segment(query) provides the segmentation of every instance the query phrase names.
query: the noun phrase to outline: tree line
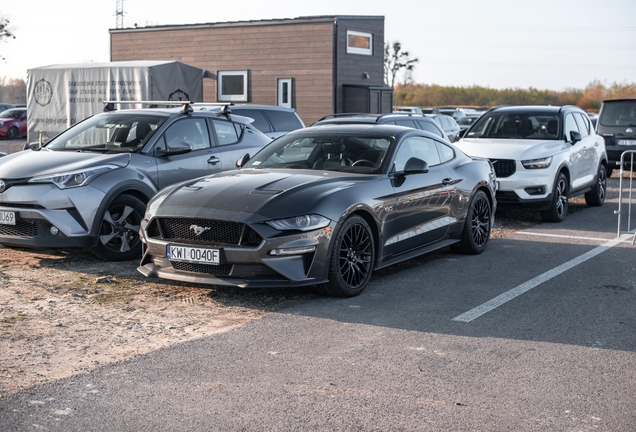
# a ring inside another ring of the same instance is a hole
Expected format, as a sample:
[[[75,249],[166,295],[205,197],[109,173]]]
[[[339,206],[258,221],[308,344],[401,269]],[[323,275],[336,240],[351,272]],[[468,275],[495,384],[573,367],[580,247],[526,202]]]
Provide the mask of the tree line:
[[[394,86],[394,106],[416,106],[425,107],[448,106],[461,106],[490,107],[500,105],[576,105],[586,110],[597,112],[605,99],[636,97],[636,83],[614,83],[608,86],[598,81],[593,81],[583,89],[570,88],[563,91],[541,90],[535,88],[523,89],[518,88],[510,89],[495,89],[479,86],[463,87],[420,84],[398,84]]]
[[[8,79],[4,77],[0,77],[0,102],[4,103],[17,104],[26,104],[26,82],[22,79]]]

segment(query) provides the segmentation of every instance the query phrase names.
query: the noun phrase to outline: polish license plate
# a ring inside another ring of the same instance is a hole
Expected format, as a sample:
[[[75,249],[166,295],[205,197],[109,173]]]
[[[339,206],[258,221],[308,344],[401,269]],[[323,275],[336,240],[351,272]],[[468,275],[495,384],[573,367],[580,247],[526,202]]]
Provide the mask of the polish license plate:
[[[619,145],[632,146],[636,145],[636,140],[617,140],[617,144]]]
[[[7,225],[16,225],[16,217],[15,212],[11,211],[0,211],[0,224]]]
[[[166,250],[166,256],[168,260],[173,261],[219,265],[220,263],[220,249],[200,248],[171,245],[167,245]]]

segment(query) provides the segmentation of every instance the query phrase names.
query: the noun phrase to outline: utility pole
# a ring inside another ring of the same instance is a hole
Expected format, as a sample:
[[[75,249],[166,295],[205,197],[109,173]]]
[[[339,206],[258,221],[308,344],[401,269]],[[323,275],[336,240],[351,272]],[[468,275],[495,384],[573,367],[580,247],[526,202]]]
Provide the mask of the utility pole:
[[[123,6],[124,0],[116,0],[116,28],[119,29],[123,28],[123,17],[124,13]]]

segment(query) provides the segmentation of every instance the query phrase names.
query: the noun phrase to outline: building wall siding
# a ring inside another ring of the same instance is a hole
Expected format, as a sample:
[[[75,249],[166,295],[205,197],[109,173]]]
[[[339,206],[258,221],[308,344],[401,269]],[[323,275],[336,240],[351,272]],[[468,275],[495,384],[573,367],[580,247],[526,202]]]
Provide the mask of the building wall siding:
[[[295,108],[305,123],[310,124],[322,116],[333,112],[333,21],[311,23],[290,23],[275,25],[260,25],[209,27],[197,26],[161,27],[111,31],[111,61],[146,60],[176,60],[209,71],[215,79],[203,79],[204,102],[217,102],[216,75],[218,71],[231,70],[249,70],[249,102],[256,104],[277,105],[277,78],[293,78]]]

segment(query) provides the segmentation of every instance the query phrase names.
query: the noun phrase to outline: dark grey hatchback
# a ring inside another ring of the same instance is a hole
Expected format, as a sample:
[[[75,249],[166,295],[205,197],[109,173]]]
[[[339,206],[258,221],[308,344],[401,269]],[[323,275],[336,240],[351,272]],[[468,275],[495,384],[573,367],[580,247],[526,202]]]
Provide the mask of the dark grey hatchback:
[[[611,175],[613,168],[620,164],[621,156],[626,150],[636,150],[636,99],[615,99],[603,101],[596,127],[597,134],[604,137],[608,161],[607,176]],[[623,161],[626,162],[632,158]]]
[[[151,200],[141,226],[140,237],[147,247],[138,270],[144,275],[198,283],[244,287],[283,287],[315,285],[325,294],[344,297],[355,296],[365,289],[374,270],[447,246],[462,253],[477,254],[486,249],[496,209],[494,169],[488,160],[471,158],[441,138],[421,130],[389,125],[324,125],[291,132],[271,143],[253,157],[239,160],[240,169],[212,175],[166,188]]]

